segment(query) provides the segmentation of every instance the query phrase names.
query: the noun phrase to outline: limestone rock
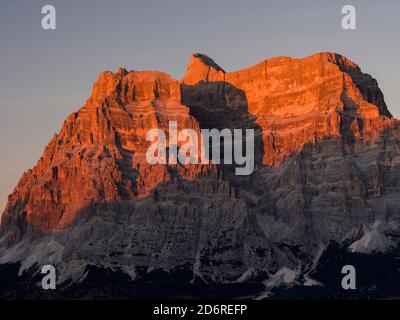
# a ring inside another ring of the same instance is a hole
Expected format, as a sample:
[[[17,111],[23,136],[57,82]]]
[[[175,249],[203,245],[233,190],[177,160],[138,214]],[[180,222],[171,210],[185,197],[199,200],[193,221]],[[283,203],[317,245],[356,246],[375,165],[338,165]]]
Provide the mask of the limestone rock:
[[[116,73],[108,71],[102,73],[94,85],[92,94],[83,107],[66,119],[59,133],[53,137],[35,167],[24,173],[8,201],[0,229],[0,264],[21,262],[20,273],[38,265],[51,263],[58,267],[61,281],[83,279],[87,265],[120,270],[134,279],[140,278],[144,270],[164,270],[169,272],[185,265],[196,279],[219,282],[244,282],[261,274],[280,276],[281,270],[290,270],[290,283],[296,283],[333,240],[352,250],[371,253],[378,248],[380,253],[399,246],[400,180],[400,126],[388,110],[376,81],[348,59],[335,53],[320,53],[301,59],[282,57],[268,59],[252,67],[234,72],[226,72],[207,56],[199,54],[192,55],[186,74],[181,81],[175,80],[165,73],[153,71],[130,71],[120,68]],[[167,130],[169,120],[177,121],[178,129],[191,128],[198,132],[203,128],[252,128],[256,130],[256,169],[250,176],[235,176],[229,165],[148,165],[144,155],[149,145],[145,135],[152,128]],[[275,281],[264,281],[270,285]]]

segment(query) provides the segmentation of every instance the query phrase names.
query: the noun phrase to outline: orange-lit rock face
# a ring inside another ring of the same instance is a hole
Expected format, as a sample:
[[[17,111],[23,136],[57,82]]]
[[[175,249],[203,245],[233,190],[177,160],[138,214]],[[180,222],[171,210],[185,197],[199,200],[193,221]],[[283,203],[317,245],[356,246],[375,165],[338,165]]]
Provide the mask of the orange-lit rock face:
[[[211,59],[205,55],[196,53],[191,56],[186,73],[183,78],[182,82],[188,85],[195,85],[201,80],[210,81],[208,82],[217,81],[224,81],[225,71],[220,67]]]
[[[359,67],[345,57],[332,53],[321,53],[302,59],[294,59],[287,57],[279,57],[266,60],[252,67],[235,72],[225,73],[216,67],[213,61],[205,66],[206,61],[194,55],[183,78],[182,83],[192,86],[204,81],[209,82],[223,82],[243,91],[247,100],[248,112],[256,117],[256,123],[261,128],[264,147],[263,164],[268,165],[278,164],[291,153],[300,150],[305,143],[313,142],[326,136],[336,137],[343,135],[348,139],[358,138],[369,139],[376,138],[380,130],[394,122],[383,101],[383,96],[374,79],[360,71]],[[223,95],[223,89],[219,93]],[[184,102],[190,104],[190,100]]]
[[[97,201],[137,200],[149,195],[159,185],[180,179],[192,180],[203,174],[219,176],[218,170],[213,166],[190,165],[182,166],[149,165],[144,158],[149,142],[145,141],[148,130],[155,128],[167,129],[169,120],[177,121],[178,129],[191,128],[199,132],[200,127],[256,128],[259,141],[255,155],[260,157],[259,165],[278,165],[286,157],[301,150],[307,142],[315,143],[327,136],[343,139],[345,152],[353,152],[355,139],[372,140],[378,136],[380,131],[395,121],[387,110],[376,81],[368,75],[362,73],[354,63],[338,55],[323,52],[304,59],[273,58],[241,71],[227,73],[206,56],[198,54],[193,55],[186,74],[180,82],[161,72],[150,71],[138,72],[119,69],[117,73],[103,72],[93,87],[92,95],[81,109],[67,118],[59,134],[54,136],[36,166],[24,174],[9,199],[2,222],[22,219],[45,230],[58,230],[71,222],[79,211]]]
[[[44,154],[35,167],[24,174],[9,200],[6,212],[19,205],[18,215],[26,216],[27,221],[44,229],[58,229],[71,222],[79,210],[99,200],[116,201],[141,198],[147,195],[159,184],[170,181],[174,174],[164,165],[149,165],[145,158],[145,153],[150,143],[146,141],[146,135],[149,130],[155,128],[167,129],[169,120],[177,121],[178,129],[191,128],[199,132],[198,122],[189,115],[189,109],[180,103],[180,87],[178,82],[166,74],[159,72],[127,72],[121,69],[118,73],[103,72],[93,87],[93,94],[82,108],[67,118],[59,134],[55,135],[45,150]],[[176,166],[177,175],[184,179],[192,179],[203,169],[199,166]]]

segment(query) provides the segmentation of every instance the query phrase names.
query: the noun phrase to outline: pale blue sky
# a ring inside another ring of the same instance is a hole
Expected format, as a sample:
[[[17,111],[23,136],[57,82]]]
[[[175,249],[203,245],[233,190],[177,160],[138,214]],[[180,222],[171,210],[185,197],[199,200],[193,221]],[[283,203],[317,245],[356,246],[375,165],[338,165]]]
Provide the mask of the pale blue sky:
[[[359,64],[362,69],[377,78],[384,93],[390,112],[400,117],[400,98],[397,80],[400,64],[399,59],[400,1],[337,0],[278,0],[274,1],[196,0],[130,0],[70,0],[66,1],[0,0],[0,151],[0,208],[4,207],[7,196],[16,184],[23,171],[34,165],[54,132],[58,132],[65,117],[81,106],[90,95],[91,87],[100,72],[106,69],[115,70],[120,66],[135,70],[155,69],[167,72],[177,79],[182,77],[191,53],[198,51],[207,54],[228,71],[244,68],[272,56],[285,55],[300,57],[321,51],[335,51],[345,55]],[[54,32],[41,30],[41,7],[46,4],[54,5],[57,12],[57,28]],[[351,4],[357,8],[357,31],[346,31],[341,28],[341,6]]]

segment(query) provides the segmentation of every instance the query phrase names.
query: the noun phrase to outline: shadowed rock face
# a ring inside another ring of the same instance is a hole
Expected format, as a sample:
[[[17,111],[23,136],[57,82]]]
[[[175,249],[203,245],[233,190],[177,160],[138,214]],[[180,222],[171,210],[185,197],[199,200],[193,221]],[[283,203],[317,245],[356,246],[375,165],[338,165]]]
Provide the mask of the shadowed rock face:
[[[283,57],[268,59],[252,67],[228,74],[209,57],[194,53],[189,63],[187,72],[180,83],[161,71],[128,71],[122,68],[115,72],[103,72],[93,87],[92,95],[81,109],[68,117],[59,133],[53,137],[36,166],[24,174],[10,197],[2,219],[0,238],[0,263],[21,263],[20,271],[29,269],[36,264],[55,264],[61,273],[60,281],[81,278],[87,265],[121,270],[135,279],[141,273],[137,270],[156,269],[170,270],[185,265],[195,277],[218,282],[245,281],[261,273],[281,275],[287,271],[303,277],[330,241],[336,241],[356,250],[384,252],[399,245],[390,237],[399,231],[400,130],[397,120],[390,115],[376,81],[345,57],[332,53],[321,53],[302,59]],[[168,131],[168,121],[178,121],[178,130],[189,127],[199,133],[201,128],[255,128],[255,172],[248,176],[235,176],[231,165],[149,165],[144,157],[147,147],[146,134],[150,129],[159,128]],[[371,234],[377,238],[370,243]]]

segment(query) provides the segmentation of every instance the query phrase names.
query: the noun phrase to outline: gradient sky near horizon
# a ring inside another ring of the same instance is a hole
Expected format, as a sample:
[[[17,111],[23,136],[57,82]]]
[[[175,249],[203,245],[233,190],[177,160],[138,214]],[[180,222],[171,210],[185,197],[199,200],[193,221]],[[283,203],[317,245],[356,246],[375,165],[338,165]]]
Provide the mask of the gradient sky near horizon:
[[[167,72],[177,79],[183,77],[191,52],[202,52],[210,56],[228,72],[253,65],[268,57],[284,55],[300,58],[321,51],[333,51],[341,53],[356,62],[364,72],[370,73],[377,79],[384,94],[389,109],[396,117],[400,117],[400,96],[397,81],[400,65],[399,57],[400,1],[396,0],[371,1],[367,0],[270,0],[255,1],[215,0],[142,0],[63,0],[0,0],[0,212],[4,207],[8,196],[16,185],[23,172],[34,165],[55,132],[59,131],[66,116],[81,107],[90,95],[92,85],[100,72],[107,69],[116,71],[119,66],[137,70],[155,69]],[[57,30],[44,32],[41,27],[41,8],[47,4],[55,5],[57,15]],[[357,12],[357,30],[350,31],[341,29],[341,7],[346,4],[355,5]]]

